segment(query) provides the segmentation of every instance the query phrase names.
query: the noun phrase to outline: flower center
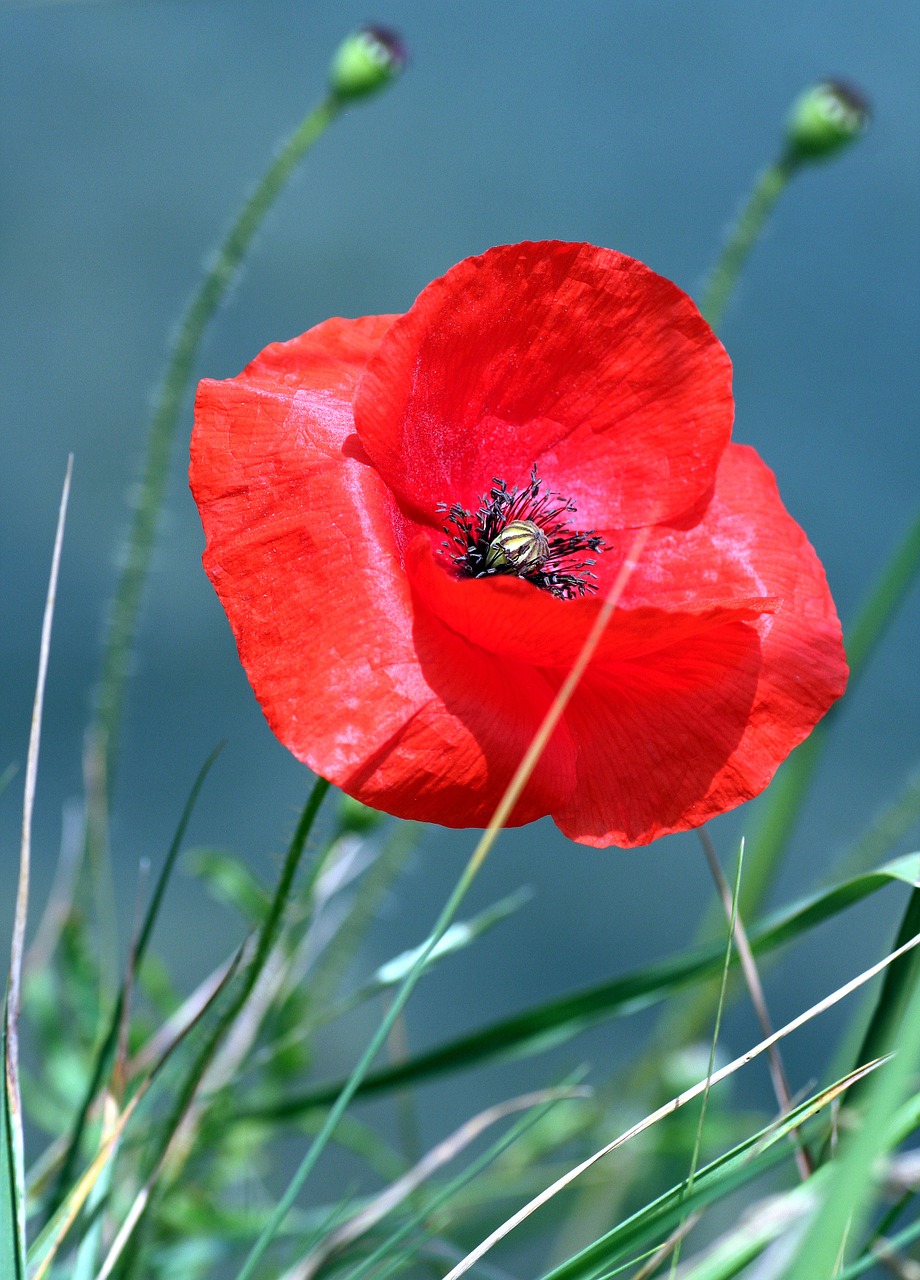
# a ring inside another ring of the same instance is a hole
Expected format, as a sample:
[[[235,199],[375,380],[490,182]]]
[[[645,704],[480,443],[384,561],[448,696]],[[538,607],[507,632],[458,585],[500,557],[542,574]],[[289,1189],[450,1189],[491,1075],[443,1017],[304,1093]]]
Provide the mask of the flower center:
[[[495,478],[488,494],[482,496],[475,515],[458,504],[441,504],[438,509],[446,516],[444,530],[449,539],[442,546],[461,576],[477,578],[501,574],[519,576],[560,599],[572,599],[595,591],[594,558],[585,558],[583,553],[603,551],[603,540],[592,531],[572,530],[569,519],[575,512],[575,503],[549,491],[540,492],[542,484],[534,465],[529,483],[524,489],[509,488],[503,479]]]

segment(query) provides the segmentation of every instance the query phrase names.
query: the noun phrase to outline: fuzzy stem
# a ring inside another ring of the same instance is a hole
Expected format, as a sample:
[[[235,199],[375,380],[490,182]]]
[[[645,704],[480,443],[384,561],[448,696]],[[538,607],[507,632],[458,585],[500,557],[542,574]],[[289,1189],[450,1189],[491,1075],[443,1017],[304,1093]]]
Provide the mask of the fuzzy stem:
[[[798,167],[791,158],[784,156],[762,172],[728,237],[720,257],[705,287],[700,304],[700,311],[713,328],[718,328],[739,276],[754,245],[759,237],[774,206]]]
[[[246,254],[256,234],[302,158],[342,110],[342,100],[330,95],[307,115],[285,141],[259,183],[245,201],[224,242],[211,259],[206,274],[181,320],[156,398],[150,428],[145,465],[122,569],[108,622],[94,724],[91,732],[92,750],[99,760],[106,797],[112,796],[118,740],[132,645],[166,487],[175,432],[202,339],[208,324],[238,276]]]

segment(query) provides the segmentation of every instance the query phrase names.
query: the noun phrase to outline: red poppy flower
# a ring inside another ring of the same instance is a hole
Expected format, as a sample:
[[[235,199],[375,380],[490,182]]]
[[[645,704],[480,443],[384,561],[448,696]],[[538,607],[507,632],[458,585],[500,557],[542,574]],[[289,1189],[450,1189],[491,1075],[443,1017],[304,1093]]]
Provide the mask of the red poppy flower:
[[[272,730],[299,759],[358,799],[393,814],[460,827],[485,825],[579,650],[638,528],[650,527],[649,539],[605,635],[513,814],[516,824],[550,814],[565,834],[582,843],[634,845],[699,823],[757,794],[843,690],[847,673],[838,622],[821,565],[802,531],[783,508],[772,475],[751,449],[729,443],[733,412],[730,360],[688,296],[638,262],[604,248],[555,242],[500,247],[459,264],[424,290],[406,315],[329,320],[294,340],[269,346],[236,379],[200,383],[192,447],[191,484],[207,536],[204,564],[230,619],[244,666]]]

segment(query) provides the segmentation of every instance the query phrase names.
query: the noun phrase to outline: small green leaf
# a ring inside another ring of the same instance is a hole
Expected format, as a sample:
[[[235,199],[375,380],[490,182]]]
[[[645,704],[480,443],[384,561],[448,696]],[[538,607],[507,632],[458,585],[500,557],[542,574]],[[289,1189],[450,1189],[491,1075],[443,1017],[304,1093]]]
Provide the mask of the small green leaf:
[[[191,850],[186,857],[187,866],[192,874],[203,881],[211,896],[222,905],[231,907],[240,913],[247,924],[260,925],[264,919],[269,905],[268,895],[253,874],[238,857],[223,849],[201,847]]]

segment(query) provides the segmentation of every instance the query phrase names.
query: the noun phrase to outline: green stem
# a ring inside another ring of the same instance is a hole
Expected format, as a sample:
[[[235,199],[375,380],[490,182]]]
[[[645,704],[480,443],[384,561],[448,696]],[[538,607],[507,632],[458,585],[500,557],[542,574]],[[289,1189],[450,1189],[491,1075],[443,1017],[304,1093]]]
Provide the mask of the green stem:
[[[268,912],[260,930],[255,953],[231,1002],[221,1015],[217,1024],[197,1054],[182,1083],[167,1120],[158,1130],[158,1139],[148,1163],[148,1178],[152,1178],[165,1161],[174,1137],[192,1104],[215,1054],[236,1021],[253,991],[278,938],[284,912],[290,898],[293,882],[317,814],[330,785],[326,780],[317,777],[286,854],[280,878]],[[121,1275],[131,1274],[139,1261],[139,1227],[146,1227],[154,1197],[152,1193],[134,1227],[133,1252],[127,1254]],[[311,894],[323,859],[317,859],[311,878],[303,891],[306,898]]]
[[[748,200],[730,233],[721,255],[703,292],[699,310],[714,329],[718,327],[742,269],[774,206],[798,167],[792,159],[784,156],[761,173]]]
[[[424,971],[432,952],[449,927],[494,841],[499,829],[489,829],[475,849],[411,969],[396,993],[390,1006],[341,1091],[274,1211],[239,1271],[236,1280],[250,1280],[259,1261],[292,1207],[303,1185],[314,1167],[377,1055],[380,1051]]]
[[[253,991],[277,940],[283,914],[289,900],[293,883],[308,837],[321,804],[331,785],[325,779],[317,778],[288,849],[280,878],[267,915],[260,930],[255,954],[232,1001],[221,1017],[217,1026],[194,1062],[174,1104],[170,1119],[161,1129],[161,1140],[150,1166],[155,1169],[166,1153],[166,1149],[196,1093],[207,1068],[217,1049],[233,1025]],[[309,894],[313,883],[304,891]]]
[[[144,470],[123,566],[108,622],[91,748],[99,759],[105,796],[111,796],[130,653],[164,497],[176,427],[205,329],[236,279],[253,238],[303,156],[322,135],[342,109],[342,101],[331,95],[309,113],[282,145],[264,176],[245,202],[225,240],[212,259],[206,273],[181,322],[155,402]]]

